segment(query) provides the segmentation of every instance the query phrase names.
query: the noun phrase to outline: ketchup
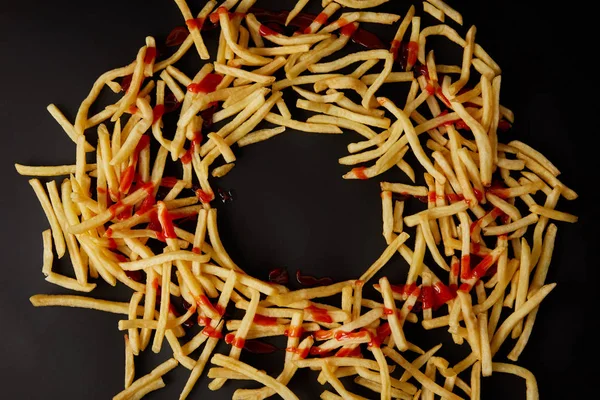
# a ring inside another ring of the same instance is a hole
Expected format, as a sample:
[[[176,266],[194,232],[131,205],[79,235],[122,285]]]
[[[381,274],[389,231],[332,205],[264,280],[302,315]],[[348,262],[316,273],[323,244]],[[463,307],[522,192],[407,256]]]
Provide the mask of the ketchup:
[[[317,322],[327,323],[331,323],[334,321],[333,320],[329,314],[328,310],[323,308],[320,308],[314,305],[305,308],[305,311],[309,312],[312,315],[313,319]]]

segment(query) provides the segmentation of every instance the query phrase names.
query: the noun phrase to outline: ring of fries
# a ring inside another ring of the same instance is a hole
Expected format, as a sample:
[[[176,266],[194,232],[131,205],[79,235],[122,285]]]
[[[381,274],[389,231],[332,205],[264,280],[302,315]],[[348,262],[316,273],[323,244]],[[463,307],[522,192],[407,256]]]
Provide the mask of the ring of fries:
[[[500,104],[501,69],[476,41],[476,28],[472,25],[464,38],[443,21],[463,25],[462,15],[440,0],[424,1],[422,9],[442,24],[425,28],[413,5],[402,15],[366,11],[388,0],[323,0],[323,10],[309,25],[289,36],[276,31],[252,11],[255,0],[208,0],[195,17],[185,0],[175,0],[187,25],[177,52],[159,62],[155,38],[148,37],[131,64],[104,73],[94,84],[71,123],[53,103],[47,109],[77,146],[74,165],[51,166],[14,165],[21,175],[49,177],[68,176],[58,184],[51,179],[45,186],[35,177],[29,181],[51,226],[43,234],[43,272],[47,281],[71,290],[90,293],[101,279],[113,287],[119,282],[134,290],[129,304],[75,295],[36,295],[29,298],[34,306],[82,307],[125,315],[118,325],[125,338],[125,387],[114,399],[138,399],[165,386],[163,376],[180,364],[191,372],[180,399],[188,397],[209,363],[210,390],[218,390],[230,379],[255,380],[264,387],[236,390],[233,399],[263,399],[276,394],[287,400],[299,398],[286,386],[300,367],[318,371],[317,380],[331,389],[322,391],[321,399],[362,399],[347,389],[342,379],[346,377],[386,399],[480,398],[481,378],[504,372],[525,378],[528,400],[540,397],[533,373],[517,365],[497,361],[499,348],[510,336],[515,342],[507,358],[516,363],[530,337],[540,304],[557,284],[546,282],[557,232],[555,221],[575,223],[578,217],[555,209],[560,197],[573,201],[578,195],[557,178],[561,172],[541,153],[521,141],[500,142],[502,129],[513,122],[513,113]],[[396,166],[411,182],[381,182],[382,234],[388,247],[358,279],[297,290],[249,276],[231,258],[220,240],[211,179],[222,177],[238,164],[235,150],[286,133],[286,128],[322,134],[342,134],[351,129],[365,138],[348,146],[350,155],[338,160],[343,165],[368,164],[352,168],[343,179],[371,179]],[[442,343],[424,352],[404,332],[404,324],[419,322],[425,330],[445,328],[455,344],[467,343],[472,353],[454,366],[437,354]],[[288,337],[282,373],[274,378],[240,360],[249,342],[273,336]],[[369,50],[338,56],[363,23],[398,24],[389,49]],[[462,66],[437,64],[426,38],[443,35],[463,50]],[[166,342],[173,356],[145,376],[135,376],[135,357],[149,347],[158,354]],[[383,269],[397,252],[409,266],[405,282],[391,284]],[[174,65],[194,46],[204,65],[190,78]],[[409,84],[405,105],[377,95],[383,84]],[[217,55],[209,54],[202,35],[207,19],[221,28]],[[105,85],[123,97],[97,114],[88,115]],[[297,107],[316,113],[306,121],[294,120],[282,93],[298,93]],[[163,117],[174,100],[179,112],[173,137],[163,136]],[[53,271],[54,254],[60,259],[67,253],[73,267],[73,278]],[[424,171],[424,184],[417,184],[414,167],[403,159],[411,151]],[[404,215],[406,200],[421,199],[427,208],[412,215]],[[363,288],[376,277],[380,299],[363,299]],[[287,17],[285,26],[297,17],[308,1],[300,0]],[[229,355],[212,354],[220,339],[231,345]],[[180,168],[180,176],[164,176],[168,160]],[[177,313],[172,304],[177,297],[187,305],[186,313]],[[231,305],[240,311],[241,319],[231,319],[224,311]],[[194,232],[183,229],[179,221],[195,218]],[[191,323],[202,328],[189,339],[185,328]],[[349,75],[338,72],[350,64],[359,66]],[[337,306],[318,299],[341,297]],[[210,131],[211,123],[223,121],[219,130]],[[264,120],[275,127],[255,129]],[[500,318],[505,307],[512,309],[508,318]],[[436,265],[424,265],[427,253]],[[95,153],[95,163],[88,163],[88,153]],[[93,130],[97,131],[97,143],[89,139]],[[366,75],[378,64],[380,72]],[[524,237],[533,226],[532,240]],[[150,146],[158,149],[152,160]],[[412,236],[414,248],[406,246]]]

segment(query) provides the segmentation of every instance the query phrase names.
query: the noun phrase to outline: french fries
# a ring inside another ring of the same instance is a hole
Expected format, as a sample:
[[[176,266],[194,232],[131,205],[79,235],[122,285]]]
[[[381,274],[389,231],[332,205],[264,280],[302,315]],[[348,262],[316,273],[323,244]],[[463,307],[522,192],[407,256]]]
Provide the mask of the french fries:
[[[137,399],[165,386],[164,375],[180,364],[191,372],[180,397],[186,399],[208,368],[209,390],[218,390],[230,379],[256,381],[263,387],[236,390],[233,399],[262,399],[276,394],[287,400],[299,398],[287,387],[300,367],[319,371],[317,382],[331,385],[337,394],[323,390],[321,398],[363,399],[353,391],[357,384],[378,393],[381,398],[460,399],[456,387],[474,400],[481,396],[481,378],[500,372],[525,378],[527,399],[539,397],[534,374],[520,366],[497,362],[499,349],[508,340],[516,341],[507,358],[516,362],[529,340],[541,303],[557,285],[546,281],[560,222],[578,223],[578,216],[557,209],[559,197],[572,201],[579,195],[559,180],[560,170],[539,151],[517,139],[502,144],[502,122],[513,122],[514,114],[500,103],[501,69],[476,41],[476,27],[471,25],[464,38],[445,22],[463,24],[463,16],[441,0],[424,1],[422,9],[443,24],[428,27],[412,5],[404,16],[369,10],[388,0],[323,0],[323,11],[293,34],[277,33],[268,14],[252,7],[254,0],[208,1],[195,17],[185,0],[175,0],[190,34],[171,57],[157,61],[156,38],[146,37],[133,62],[100,75],[81,105],[73,123],[52,103],[46,109],[76,145],[73,160],[57,166],[14,165],[17,172],[28,177],[50,226],[43,233],[42,272],[47,282],[78,292],[93,292],[101,279],[113,287],[119,281],[133,290],[128,303],[71,295],[31,295],[32,306],[80,307],[125,315],[116,327],[125,332],[125,387],[113,399]],[[302,287],[293,289],[248,275],[226,250],[217,222],[216,193],[213,183],[244,163],[240,148],[273,138],[289,130],[327,134],[360,135],[365,138],[348,144],[348,155],[338,157],[339,164],[353,166],[344,179],[371,179],[397,167],[414,183],[380,181],[382,250],[378,258],[358,278],[336,281],[296,276]],[[441,343],[425,353],[404,329],[406,320],[428,330],[442,327],[456,343],[468,346],[472,354],[454,366],[442,357]],[[267,337],[288,337],[281,371],[276,378],[246,363],[243,355]],[[364,23],[397,25],[390,49],[351,50],[350,43]],[[437,64],[438,50],[426,38],[442,35],[463,48],[461,65]],[[136,381],[136,358],[149,347],[158,354],[166,342],[172,357]],[[105,85],[122,98],[89,118],[88,113]],[[189,77],[175,64],[194,46],[203,65]],[[202,33],[207,17],[220,31],[218,49],[213,61]],[[59,260],[68,252],[75,278],[58,273],[53,265],[55,252]],[[407,84],[408,97],[382,98],[382,86]],[[285,17],[285,26],[293,26],[308,1],[300,0]],[[172,137],[167,138],[167,107],[178,101]],[[222,339],[230,346],[229,355],[213,354]],[[37,177],[62,177],[60,194],[55,180],[43,185]],[[98,131],[96,147],[83,132],[91,127]],[[166,177],[168,155],[180,171]],[[408,264],[395,272],[397,251]],[[195,219],[195,231],[187,230],[182,221]],[[395,366],[404,369],[400,379],[390,377]],[[428,205],[414,210],[413,197]],[[525,236],[534,224],[532,247]],[[313,114],[299,120],[297,108]],[[364,285],[374,285],[375,299]],[[408,350],[419,354],[411,363]],[[513,308],[505,319],[504,307]]]

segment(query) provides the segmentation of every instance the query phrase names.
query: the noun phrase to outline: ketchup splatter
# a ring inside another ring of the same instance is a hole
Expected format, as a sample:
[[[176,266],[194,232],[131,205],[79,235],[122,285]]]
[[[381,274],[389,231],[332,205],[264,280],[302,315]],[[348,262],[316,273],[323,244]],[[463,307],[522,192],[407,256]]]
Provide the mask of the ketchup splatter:
[[[297,354],[301,360],[305,358],[309,355],[310,349],[308,348],[301,349],[296,347],[287,347],[286,350],[287,352],[291,352]]]
[[[225,203],[230,202],[234,200],[234,194],[232,190],[226,190],[219,188],[218,187],[217,191],[219,198],[222,203]]]
[[[270,326],[277,325],[277,318],[273,317],[267,317],[259,314],[255,314],[253,321],[256,324],[266,326]]]
[[[208,73],[199,83],[191,83],[187,88],[188,91],[194,93],[210,93],[216,90],[216,88],[221,82],[224,76],[216,74]]]
[[[343,348],[338,351],[335,355],[337,357],[356,357],[363,358],[362,353],[360,347],[359,348],[358,346],[353,349],[347,348]]]
[[[189,31],[191,31],[195,29],[202,29],[205,19],[203,18],[192,18],[194,19],[189,19],[185,21]]]
[[[358,179],[363,180],[369,179],[368,178],[364,171],[366,168],[367,167],[356,167],[351,170],[351,172],[354,172]]]
[[[327,323],[331,323],[334,321],[333,320],[329,314],[328,310],[323,308],[320,308],[314,305],[310,305],[310,306],[305,308],[305,311],[309,312],[312,315],[313,319],[317,322]]]
[[[164,104],[164,113],[170,113],[176,110],[180,107],[181,103],[177,100],[176,96],[171,92],[169,92],[169,93],[165,95]]]
[[[352,23],[344,26],[340,29],[340,34],[346,36],[350,37],[354,34],[357,29],[357,28],[356,24]]]
[[[160,118],[161,119],[165,112],[165,108],[164,104],[157,104],[153,109],[153,124],[157,122]]]
[[[210,326],[206,326],[201,333],[211,338],[215,338],[219,339],[223,338],[223,337],[222,333],[218,331],[214,328]]]
[[[120,84],[123,91],[126,92],[127,92],[131,84],[132,79],[133,75],[131,73],[130,75],[124,76],[122,79]]]
[[[126,276],[134,281],[139,282],[143,282],[144,280],[144,275],[142,271],[138,270],[134,271],[125,271]]]
[[[144,61],[145,64],[149,64],[153,62],[155,60],[157,53],[156,47],[148,47],[145,54]]]
[[[268,276],[269,283],[270,282],[285,285],[289,282],[289,277],[288,273],[286,269],[279,267],[281,268],[275,268],[270,270]]]
[[[297,338],[301,337],[304,331],[305,330],[301,327],[303,326],[298,326],[294,327],[291,327],[287,329],[284,331],[284,335],[288,337]]]
[[[246,340],[243,349],[251,353],[256,354],[269,354],[273,353],[279,349],[271,344],[258,340]]]
[[[174,28],[169,34],[165,42],[166,46],[171,47],[178,46],[182,44],[189,35],[189,30],[184,27],[180,26]]]
[[[263,37],[266,36],[276,35],[279,33],[265,25],[261,24],[258,31],[259,35]]]
[[[413,65],[416,63],[417,59],[418,52],[419,46],[417,42],[411,41],[408,44],[408,64]]]
[[[301,271],[297,269],[296,276],[296,280],[302,285],[308,287],[322,286],[329,285],[333,283],[333,279],[329,277],[316,278],[316,277],[309,275],[303,275]]]

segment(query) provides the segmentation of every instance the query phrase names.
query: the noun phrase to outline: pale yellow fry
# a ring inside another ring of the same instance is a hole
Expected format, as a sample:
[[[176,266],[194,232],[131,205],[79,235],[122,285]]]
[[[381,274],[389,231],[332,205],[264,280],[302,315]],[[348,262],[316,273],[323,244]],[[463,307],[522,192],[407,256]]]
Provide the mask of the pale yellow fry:
[[[76,172],[76,165],[45,166],[29,166],[15,163],[14,165],[16,170],[20,175],[27,176],[59,176],[73,174]],[[97,164],[86,164],[84,167],[84,172],[89,172],[93,171],[97,169]]]
[[[524,217],[517,221],[512,222],[508,224],[497,226],[488,226],[483,228],[484,235],[488,236],[492,235],[499,236],[497,235],[507,234],[515,231],[537,222],[539,218],[537,214],[532,213],[525,217]]]
[[[360,123],[385,129],[390,128],[390,122],[389,118],[382,118],[359,114],[352,111],[346,110],[340,107],[329,104],[313,102],[306,100],[298,99],[296,105],[299,108],[311,111],[324,113],[336,117],[346,118]]]
[[[242,138],[237,142],[238,146],[241,147],[260,142],[266,140],[279,134],[284,132],[286,128],[282,126],[274,128],[258,130],[248,134]]]
[[[391,258],[398,249],[410,236],[405,232],[403,232],[395,238],[386,248],[377,260],[361,275],[360,280],[365,283],[373,277]]]
[[[545,207],[538,205],[532,205],[529,209],[530,212],[546,217],[550,219],[572,223],[576,223],[578,221],[578,217],[572,214],[555,210]]]
[[[438,385],[424,374],[417,368],[416,368],[396,351],[388,347],[382,349],[383,353],[401,366],[412,375],[415,379],[429,390],[444,398],[455,400],[459,400],[462,398]]]
[[[45,279],[46,281],[71,290],[83,292],[91,292],[96,287],[96,283],[90,283],[88,282],[84,284],[79,283],[76,279],[70,278],[53,272],[49,272]]]
[[[43,260],[42,273],[47,276],[52,272],[53,260],[54,259],[52,247],[52,230],[48,229],[42,232],[43,246]]]
[[[495,333],[490,344],[492,356],[496,354],[502,344],[506,339],[516,324],[540,304],[543,299],[556,287],[556,283],[552,283],[543,286],[532,296],[517,310],[512,313],[502,324]]]
[[[378,102],[391,112],[401,122],[404,127],[405,135],[412,150],[418,160],[425,169],[441,183],[445,183],[446,179],[445,176],[435,169],[429,158],[425,153],[420,143],[415,129],[407,115],[388,99],[384,97],[379,97]]]
[[[532,158],[546,169],[555,176],[557,176],[560,174],[560,170],[542,154],[538,151],[534,149],[530,146],[522,142],[517,140],[512,141],[507,144],[516,149],[526,155]]]
[[[211,133],[206,136],[214,143],[226,162],[228,163],[235,162],[236,158],[233,152],[223,137],[215,133]]]
[[[176,367],[178,364],[177,359],[171,358],[164,362],[154,369],[148,374],[140,378],[133,382],[131,386],[130,386],[113,397],[113,400],[123,400],[131,398],[135,393],[148,384],[160,378],[168,372]]]
[[[327,286],[323,286],[315,288],[302,289],[286,293],[268,296],[266,300],[278,306],[284,306],[298,301],[331,296],[341,292],[344,286],[354,285],[355,281],[351,280],[342,282],[337,283]]]
[[[66,246],[62,229],[53,208],[49,198],[41,183],[38,179],[32,179],[28,181],[35,193],[49,222],[58,258],[62,258],[66,251]]]
[[[124,262],[118,263],[124,271],[132,271],[160,265],[166,262],[180,261],[184,261],[204,263],[208,262],[210,260],[210,256],[197,254],[191,251],[178,250],[165,253],[151,257],[134,261]]]
[[[212,170],[211,175],[218,178],[222,177],[229,173],[233,168],[236,164],[232,162],[232,163],[225,164],[221,166],[217,167]]]
[[[298,399],[298,397],[289,389],[280,382],[255,368],[235,359],[219,354],[215,354],[211,360],[212,363],[219,366],[228,368],[234,371],[239,372],[247,376],[251,379],[255,380],[272,389],[283,398],[287,400],[292,399]]]
[[[341,129],[335,125],[329,124],[324,124],[308,122],[297,121],[292,119],[286,119],[279,115],[272,113],[268,113],[265,118],[265,120],[271,123],[297,130],[305,132],[339,134],[343,133]]]
[[[274,82],[276,78],[273,76],[268,76],[243,70],[239,68],[230,67],[219,63],[215,63],[215,72],[227,75],[246,80],[252,82],[256,82],[265,84],[269,84]]]
[[[307,122],[310,123],[329,124],[334,125],[340,128],[349,129],[353,130],[365,137],[369,139],[373,138],[378,136],[372,129],[365,125],[361,123],[344,118],[337,117],[326,115],[315,115],[307,119]]]
[[[308,0],[298,0],[294,7],[293,8],[289,13],[287,19],[286,17],[285,26],[287,26],[295,17],[295,16],[299,14],[306,5],[308,2]]]
[[[47,106],[47,110],[60,126],[62,127],[65,132],[71,139],[75,143],[77,143],[77,138],[81,135],[77,132],[76,132],[74,127],[67,119],[64,115],[58,108],[55,104],[50,104]],[[86,142],[85,145],[85,151],[88,152],[95,150],[90,144]]]
[[[522,367],[515,365],[505,363],[493,362],[492,367],[494,372],[497,372],[513,374],[521,377],[525,379],[526,383],[526,396],[527,400],[535,400],[539,399],[539,395],[537,383],[535,376],[528,370]]]

